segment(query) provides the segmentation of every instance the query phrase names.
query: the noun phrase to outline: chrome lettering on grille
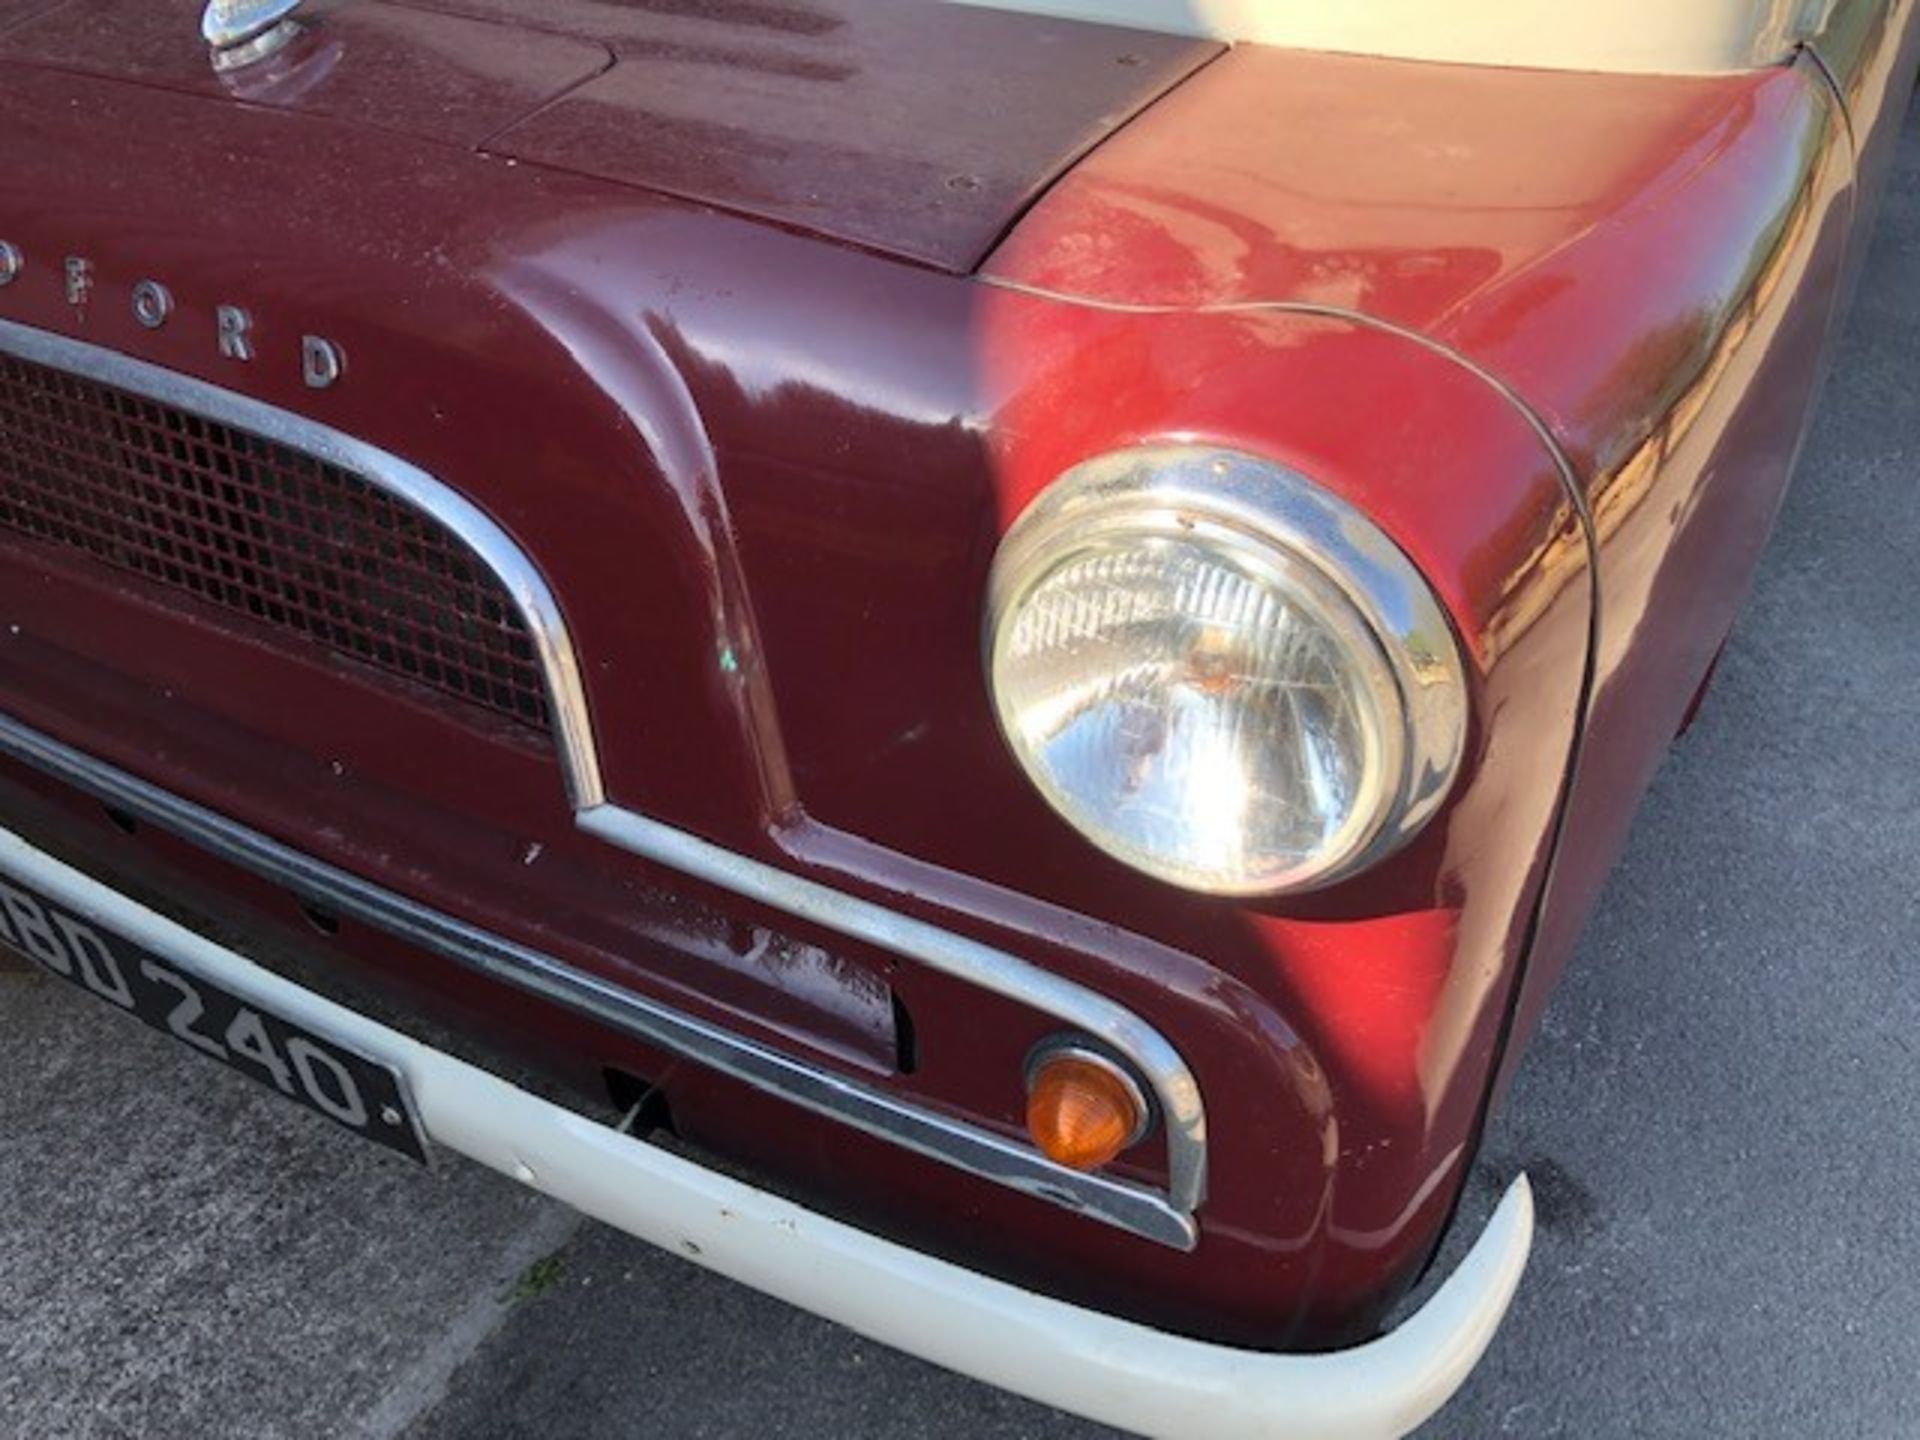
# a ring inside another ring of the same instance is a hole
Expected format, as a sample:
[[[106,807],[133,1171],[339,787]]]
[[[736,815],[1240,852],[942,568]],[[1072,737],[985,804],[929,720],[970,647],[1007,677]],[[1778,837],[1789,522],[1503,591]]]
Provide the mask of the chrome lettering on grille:
[[[347,373],[347,352],[337,341],[321,335],[309,333],[300,336],[298,362],[303,383],[310,389],[325,390],[337,386]],[[212,311],[214,341],[220,358],[245,363],[255,361],[258,351],[253,313],[241,305],[219,304]],[[156,331],[173,323],[177,308],[173,291],[158,278],[144,277],[131,286],[130,307],[134,320],[145,330]],[[83,314],[100,286],[94,261],[86,256],[68,255],[52,276],[61,286],[66,303]],[[0,239],[0,290],[6,290],[27,273],[28,257],[19,245]]]
[[[68,256],[65,261],[65,295],[68,304],[77,308],[83,308],[90,300],[94,284],[94,268],[91,260],[78,256]]]
[[[173,300],[170,292],[164,285],[152,280],[141,280],[134,288],[132,302],[134,315],[139,324],[148,329],[158,329],[165,324],[173,309]]]
[[[317,335],[305,335],[302,342],[302,371],[305,384],[312,389],[326,389],[338,382],[344,372],[345,364],[344,353],[332,342]]]
[[[221,305],[216,309],[216,323],[219,353],[224,358],[247,362],[254,359],[254,348],[250,337],[252,322],[249,312],[237,306]]]

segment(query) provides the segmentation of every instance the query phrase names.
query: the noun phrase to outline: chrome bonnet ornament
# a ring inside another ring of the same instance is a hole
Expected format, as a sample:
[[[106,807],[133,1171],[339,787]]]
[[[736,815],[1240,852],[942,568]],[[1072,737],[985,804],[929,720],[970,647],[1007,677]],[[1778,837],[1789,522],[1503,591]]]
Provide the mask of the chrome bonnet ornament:
[[[224,70],[247,65],[275,53],[299,32],[293,17],[303,0],[209,0],[202,17],[201,32],[210,48],[214,68]]]

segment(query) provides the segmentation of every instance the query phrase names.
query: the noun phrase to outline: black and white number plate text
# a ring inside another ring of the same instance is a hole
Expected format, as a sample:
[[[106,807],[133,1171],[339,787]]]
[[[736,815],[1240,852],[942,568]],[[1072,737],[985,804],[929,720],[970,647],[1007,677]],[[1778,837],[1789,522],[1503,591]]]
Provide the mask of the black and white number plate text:
[[[68,981],[369,1140],[424,1163],[427,1155],[403,1080],[393,1068],[271,1013],[95,924],[72,915],[19,882],[0,875],[0,941],[49,972]]]

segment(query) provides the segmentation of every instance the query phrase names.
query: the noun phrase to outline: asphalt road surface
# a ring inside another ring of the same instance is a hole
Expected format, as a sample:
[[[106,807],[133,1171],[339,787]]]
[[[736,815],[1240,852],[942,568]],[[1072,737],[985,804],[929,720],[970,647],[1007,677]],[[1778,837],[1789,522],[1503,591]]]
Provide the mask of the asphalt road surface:
[[[1488,1145],[1487,1170],[1530,1169],[1540,1190],[1542,1233],[1519,1299],[1487,1360],[1431,1436],[1920,1436],[1920,954],[1920,642],[1913,580],[1920,574],[1920,129],[1912,126],[1875,253],[1776,541],[1703,716],[1663,771],[1569,978]],[[929,1368],[641,1246],[457,1160],[427,1174],[385,1158],[51,981],[0,974],[0,1434],[11,1436],[728,1437],[1091,1437],[1108,1433]]]

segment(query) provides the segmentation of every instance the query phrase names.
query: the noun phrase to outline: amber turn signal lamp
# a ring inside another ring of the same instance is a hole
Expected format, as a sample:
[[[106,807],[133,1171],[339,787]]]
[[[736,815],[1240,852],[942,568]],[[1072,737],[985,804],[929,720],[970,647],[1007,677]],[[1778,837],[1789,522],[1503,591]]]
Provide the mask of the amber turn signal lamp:
[[[1038,1052],[1028,1069],[1027,1124],[1034,1143],[1049,1159],[1077,1171],[1092,1171],[1108,1164],[1145,1135],[1149,1113],[1140,1086],[1119,1064],[1085,1048],[1059,1047]]]

